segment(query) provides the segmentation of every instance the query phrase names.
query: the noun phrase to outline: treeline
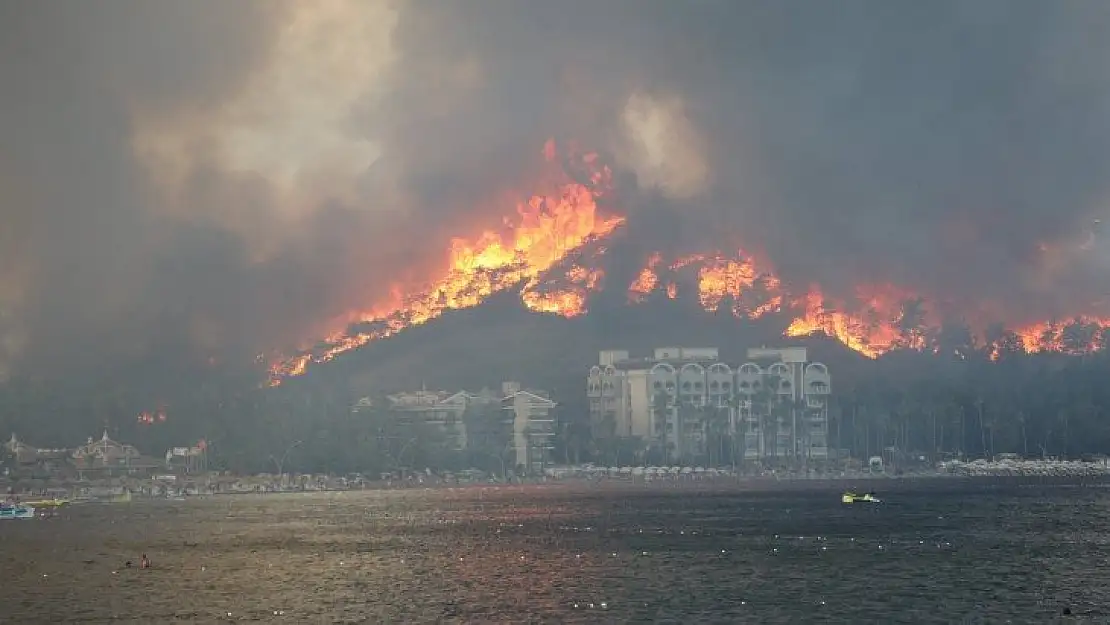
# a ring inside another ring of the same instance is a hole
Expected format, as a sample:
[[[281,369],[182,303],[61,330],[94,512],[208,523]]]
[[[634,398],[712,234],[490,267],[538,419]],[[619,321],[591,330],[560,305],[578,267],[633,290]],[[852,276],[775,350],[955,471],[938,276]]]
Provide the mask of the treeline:
[[[245,473],[310,472],[379,474],[407,469],[457,470],[471,468],[500,472],[515,469],[515,460],[500,422],[504,417],[500,410],[471,410],[463,417],[471,443],[460,451],[441,429],[383,407],[388,403],[379,396],[372,407],[356,407],[357,398],[339,388],[308,383],[273,389],[258,388],[256,382],[244,389],[216,378],[163,401],[167,419],[144,425],[136,417],[153,403],[147,395],[119,390],[80,402],[51,385],[28,383],[0,386],[0,432],[12,433],[32,446],[73,448],[106,431],[113,439],[135,445],[144,454],[159,459],[169,448],[194,446],[203,439],[207,445],[210,469]]]
[[[1043,350],[1028,354],[1022,337],[998,328],[987,331],[985,340],[977,340],[966,327],[956,323],[933,333],[911,323],[902,329],[901,346],[855,371],[848,381],[838,383],[835,373],[830,442],[860,457],[887,452],[932,458],[944,456],[991,457],[1004,452],[1040,457],[1073,457],[1110,452],[1110,353],[1107,332],[1096,323],[1078,320],[1048,326],[1036,340]]]
[[[107,430],[112,438],[134,444],[146,454],[159,458],[168,448],[208,441],[211,467],[246,472],[285,470],[373,474],[403,467],[476,468],[499,471],[514,462],[492,422],[501,415],[466,416],[477,437],[464,453],[453,450],[438,432],[381,408],[351,411],[363,391],[352,392],[349,378],[323,370],[273,389],[259,387],[260,370],[201,366],[168,374],[152,367],[135,367],[69,380],[12,379],[0,386],[0,434],[5,441],[11,432],[38,447],[75,447]],[[887,451],[901,457],[988,456],[1011,452],[1034,456],[1076,457],[1110,451],[1110,359],[1105,332],[1095,324],[1078,321],[1050,327],[1040,341],[1053,351],[1027,354],[1019,336],[995,328],[981,341],[957,323],[932,331],[905,313],[897,348],[876,360],[867,360],[828,341],[810,340],[811,352],[831,368],[830,445],[862,458]],[[593,345],[587,345],[572,363],[511,350],[497,352],[500,359],[516,353],[523,362],[484,367],[480,351],[471,359],[455,358],[455,368],[483,372],[490,384],[518,376],[530,386],[549,389],[558,403],[554,462],[626,462],[638,454],[634,442],[592,441],[586,411],[584,380]],[[706,462],[726,464],[733,460],[732,442],[723,436]],[[167,420],[143,425],[135,417],[164,405]],[[646,330],[644,341],[621,340],[634,347],[653,339]]]

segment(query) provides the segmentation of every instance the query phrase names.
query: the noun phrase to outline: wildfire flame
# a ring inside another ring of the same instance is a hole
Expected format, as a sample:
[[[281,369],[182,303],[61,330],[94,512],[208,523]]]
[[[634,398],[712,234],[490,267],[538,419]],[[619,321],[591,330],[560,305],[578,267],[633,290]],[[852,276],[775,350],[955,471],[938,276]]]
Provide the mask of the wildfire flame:
[[[902,337],[892,324],[897,317],[893,311],[898,309],[899,303],[891,298],[887,293],[861,288],[858,295],[864,306],[856,312],[846,312],[848,306],[827,302],[817,286],[813,286],[800,301],[800,306],[804,311],[803,316],[796,318],[785,331],[785,336],[796,337],[820,333],[835,338],[853,350],[872,358],[876,357],[896,346]],[[912,347],[922,347],[922,343]]]
[[[657,253],[653,253],[649,258],[646,265],[640,272],[638,276],[629,287],[629,301],[635,303],[640,303],[644,301],[648,295],[656,289],[660,282],[656,270],[662,260],[661,254]]]
[[[596,201],[610,189],[611,173],[593,153],[578,157],[577,165],[587,171],[588,185],[574,180],[563,174],[552,193],[534,196],[518,205],[516,218],[509,221],[510,234],[487,231],[472,240],[457,238],[451,242],[447,262],[439,279],[412,291],[394,284],[391,302],[353,316],[355,323],[329,337],[314,349],[277,361],[270,369],[270,384],[275,387],[285,378],[302,374],[312,362],[326,362],[338,355],[438,317],[446,311],[476,306],[492,294],[523,284],[522,301],[529,309],[571,316],[585,313],[586,290],[597,289],[602,277],[601,271],[576,267],[566,274],[572,284],[565,290],[550,292],[539,290],[538,277],[587,243],[607,236],[625,221],[623,217],[601,215]],[[555,141],[548,141],[543,150],[545,161],[553,164],[557,158]]]
[[[312,365],[436,318],[448,310],[474,307],[496,292],[517,288],[524,306],[533,311],[571,317],[585,314],[590,293],[601,290],[606,275],[588,262],[606,251],[598,246],[591,259],[577,258],[589,244],[606,239],[626,221],[623,216],[602,214],[597,204],[611,189],[612,174],[595,153],[580,154],[570,145],[563,165],[576,172],[575,179],[558,167],[558,178],[548,193],[534,195],[517,206],[515,217],[506,220],[507,232],[485,231],[475,237],[452,239],[440,277],[421,286],[393,284],[389,301],[345,317],[339,325],[346,326],[311,348],[290,357],[278,358],[270,368],[270,384],[275,387],[286,378],[302,374]],[[676,299],[680,279],[696,283],[698,301],[705,310],[753,319],[772,314],[792,316],[782,335],[789,337],[823,334],[872,359],[894,348],[930,349],[940,321],[914,294],[887,284],[858,287],[851,302],[831,297],[814,284],[799,295],[792,293],[768,267],[760,266],[750,254],[740,251],[730,254],[692,254],[666,261],[661,253],[652,253],[626,291],[629,303],[645,303],[654,292]],[[1015,329],[994,340],[992,357],[997,357],[1003,343],[1026,352],[1052,351],[1082,354],[1102,347],[1103,329],[1110,329],[1110,318],[1082,317],[1066,322],[1039,322]],[[553,140],[543,147],[544,160],[557,165],[559,152]],[[976,339],[986,344],[984,328],[975,328]]]
[[[157,423],[164,423],[167,419],[165,408],[160,408],[156,411],[144,411],[139,413],[136,418],[137,424],[147,426]]]
[[[1077,355],[1089,353],[1105,346],[1101,335],[1103,330],[1110,328],[1110,318],[1102,318],[1086,316],[1079,316],[1067,322],[1052,321],[1035,323],[1018,329],[1014,332],[1020,340],[1025,351],[1030,352],[1046,351],[1068,353]]]
[[[521,293],[522,301],[528,309],[538,312],[557,314],[570,318],[585,314],[587,310],[586,304],[589,294],[600,289],[604,273],[599,269],[588,269],[580,265],[574,265],[564,275],[565,286],[548,290],[539,290],[540,285],[533,279]]]

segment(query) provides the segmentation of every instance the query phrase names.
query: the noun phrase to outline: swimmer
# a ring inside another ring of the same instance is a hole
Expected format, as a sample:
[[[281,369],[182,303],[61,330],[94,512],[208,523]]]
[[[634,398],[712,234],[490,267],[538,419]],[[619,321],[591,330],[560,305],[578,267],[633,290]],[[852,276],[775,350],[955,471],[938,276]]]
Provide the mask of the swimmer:
[[[147,569],[151,567],[150,561],[144,552],[141,557],[140,566],[141,569]]]

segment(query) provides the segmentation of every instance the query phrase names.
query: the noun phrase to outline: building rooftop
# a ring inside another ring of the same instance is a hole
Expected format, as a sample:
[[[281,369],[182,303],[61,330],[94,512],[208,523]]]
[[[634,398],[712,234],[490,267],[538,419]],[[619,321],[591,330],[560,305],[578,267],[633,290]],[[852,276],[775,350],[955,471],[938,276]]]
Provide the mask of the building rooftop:
[[[464,390],[452,392],[446,391],[422,391],[396,393],[387,396],[391,407],[399,409],[422,409],[450,403],[456,403],[461,401],[470,402],[494,402],[500,399],[500,396],[487,389],[477,393],[473,393]]]
[[[11,453],[17,453],[22,450],[34,450],[34,448],[20,441],[14,433],[12,433],[10,439],[5,446]]]
[[[138,458],[140,454],[134,446],[117,442],[108,437],[107,431],[104,432],[100,440],[94,440],[90,437],[86,445],[78,448],[72,453],[74,458],[117,456],[132,457]]]
[[[685,364],[697,364],[707,367],[712,364],[720,363],[728,366],[735,371],[743,364],[750,362],[765,365],[770,362],[808,363],[806,347],[760,347],[747,349],[746,360],[740,362],[720,358],[720,354],[712,354],[706,351],[713,348],[677,348],[673,356],[664,358],[655,358],[664,348],[655,349],[655,353],[613,361],[611,365],[597,364],[592,366],[605,370],[606,366],[610,366],[619,371],[648,370],[658,363],[667,363],[678,368]],[[612,354],[612,350],[602,354]]]
[[[678,367],[684,364],[697,364],[707,367],[712,364],[720,363],[728,365],[731,369],[736,370],[740,365],[718,359],[686,359],[670,358],[662,360],[657,360],[650,358],[639,358],[623,361],[619,361],[613,364],[613,368],[620,371],[641,370],[649,370],[655,365],[661,363],[666,363]],[[604,370],[605,366],[594,365]]]

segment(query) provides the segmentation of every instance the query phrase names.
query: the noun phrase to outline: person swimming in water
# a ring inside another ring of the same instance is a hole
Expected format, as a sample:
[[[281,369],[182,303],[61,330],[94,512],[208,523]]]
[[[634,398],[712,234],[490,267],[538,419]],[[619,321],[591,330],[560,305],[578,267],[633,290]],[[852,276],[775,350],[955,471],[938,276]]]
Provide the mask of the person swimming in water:
[[[147,569],[152,567],[150,561],[144,552],[141,557],[140,564],[140,569]]]

